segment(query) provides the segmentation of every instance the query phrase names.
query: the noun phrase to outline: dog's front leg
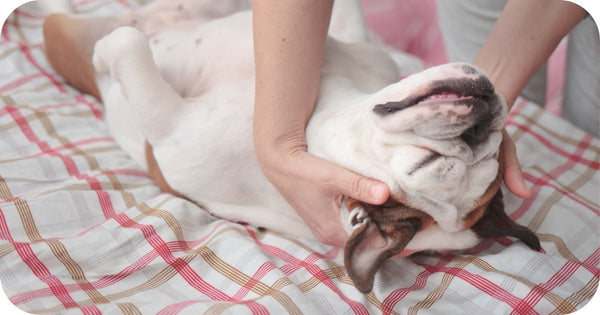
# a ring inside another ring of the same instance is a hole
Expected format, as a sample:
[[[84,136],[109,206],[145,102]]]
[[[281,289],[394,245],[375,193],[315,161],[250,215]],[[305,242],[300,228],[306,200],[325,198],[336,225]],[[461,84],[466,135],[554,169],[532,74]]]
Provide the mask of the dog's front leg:
[[[120,27],[96,43],[94,52],[93,63],[96,70],[100,75],[108,76],[108,80],[113,79],[120,85],[122,94],[131,106],[138,125],[145,137],[153,146],[169,135],[173,127],[172,119],[185,100],[163,78],[154,61],[147,39],[143,33],[137,29],[130,27]]]

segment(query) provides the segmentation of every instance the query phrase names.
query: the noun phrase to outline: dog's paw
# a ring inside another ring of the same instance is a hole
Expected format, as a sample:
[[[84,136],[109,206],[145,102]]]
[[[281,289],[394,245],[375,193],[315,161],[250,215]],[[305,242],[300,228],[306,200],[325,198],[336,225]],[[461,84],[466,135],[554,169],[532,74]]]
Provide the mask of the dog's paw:
[[[92,60],[94,67],[99,74],[107,74],[111,73],[114,75],[115,70],[119,68],[119,64],[129,62],[130,57],[134,58],[141,57],[141,55],[149,53],[148,41],[144,34],[139,30],[132,27],[125,26],[118,28],[111,33],[101,39],[96,43]]]
[[[92,60],[93,65],[96,71],[100,74],[110,74],[110,68],[108,63],[106,59],[106,54],[102,53],[107,49],[103,49],[108,43],[105,43],[106,37],[98,41],[96,44],[93,55]]]

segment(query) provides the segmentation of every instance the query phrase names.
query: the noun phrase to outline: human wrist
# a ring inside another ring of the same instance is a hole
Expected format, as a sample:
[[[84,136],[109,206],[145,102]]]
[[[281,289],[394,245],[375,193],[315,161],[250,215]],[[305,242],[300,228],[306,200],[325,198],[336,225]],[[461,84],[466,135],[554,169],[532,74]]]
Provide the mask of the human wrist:
[[[586,14],[585,10],[575,4],[563,1],[529,0],[531,1],[509,0],[502,13],[482,48],[474,61],[475,65],[484,70],[494,84],[497,92],[505,97],[509,110],[530,79],[546,61],[561,40]]]
[[[260,126],[255,123],[254,132],[254,147],[259,163],[263,166],[271,166],[282,163],[286,160],[300,153],[307,151],[307,146],[304,135],[304,128],[300,128],[297,130],[279,130],[265,126]]]

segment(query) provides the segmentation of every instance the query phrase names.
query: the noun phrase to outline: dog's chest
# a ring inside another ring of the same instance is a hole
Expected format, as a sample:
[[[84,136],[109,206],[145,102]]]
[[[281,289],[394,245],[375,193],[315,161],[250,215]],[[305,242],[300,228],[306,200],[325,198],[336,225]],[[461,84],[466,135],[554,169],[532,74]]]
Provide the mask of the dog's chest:
[[[149,43],[156,63],[166,81],[170,83],[184,98],[193,98],[213,92],[226,94],[235,93],[242,97],[253,98],[253,94],[254,70],[252,35],[251,28],[244,27],[251,24],[251,14],[247,12],[241,12],[225,20],[218,20],[207,23],[198,22],[192,27],[185,29],[166,29],[156,33],[149,38]],[[229,92],[220,91],[220,87],[236,88]]]

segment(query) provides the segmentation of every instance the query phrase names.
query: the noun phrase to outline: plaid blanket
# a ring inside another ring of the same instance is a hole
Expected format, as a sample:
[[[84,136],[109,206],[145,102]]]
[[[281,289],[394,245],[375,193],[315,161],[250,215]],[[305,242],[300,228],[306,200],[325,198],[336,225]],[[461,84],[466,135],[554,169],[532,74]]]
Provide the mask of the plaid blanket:
[[[532,252],[525,245],[508,238],[487,239],[471,249],[442,257],[422,256],[387,261],[376,276],[374,291],[364,296],[354,288],[343,267],[333,262],[341,250],[310,241],[297,239],[214,218],[195,205],[159,191],[146,174],[115,144],[103,119],[103,105],[67,85],[53,71],[45,59],[41,26],[44,16],[33,3],[15,10],[1,30],[0,51],[0,281],[11,303],[31,313],[125,313],[223,313],[406,314],[423,313],[454,314],[559,314],[572,312],[586,304],[597,290],[600,273],[600,175],[600,141],[525,100],[518,100],[507,126],[517,145],[525,177],[535,194],[528,200],[520,200],[505,190],[506,209],[511,218],[535,231],[542,242],[543,252]],[[80,0],[75,2],[78,12],[97,14],[120,11],[140,3],[132,1]]]

